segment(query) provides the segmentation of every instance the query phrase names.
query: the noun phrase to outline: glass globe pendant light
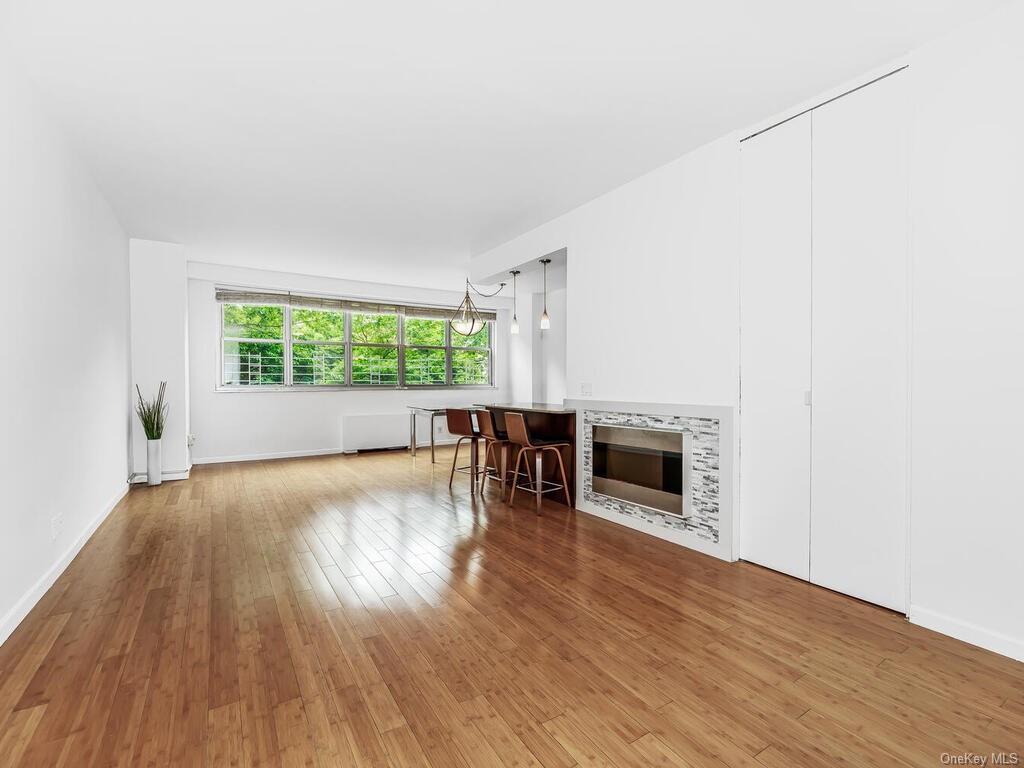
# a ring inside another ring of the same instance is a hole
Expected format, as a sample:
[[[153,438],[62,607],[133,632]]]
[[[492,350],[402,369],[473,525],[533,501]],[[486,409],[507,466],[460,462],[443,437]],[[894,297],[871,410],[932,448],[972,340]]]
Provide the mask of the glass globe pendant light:
[[[464,299],[449,320],[449,325],[454,332],[463,336],[472,336],[479,332],[486,326],[487,322],[480,313],[472,299],[470,292],[471,288],[482,297],[490,297],[498,294],[504,287],[506,283],[501,283],[495,292],[491,294],[485,294],[473,287],[467,277]]]
[[[464,336],[472,336],[484,327],[484,322],[470,295],[469,282],[467,278],[464,298],[450,320],[450,325],[453,331]]]

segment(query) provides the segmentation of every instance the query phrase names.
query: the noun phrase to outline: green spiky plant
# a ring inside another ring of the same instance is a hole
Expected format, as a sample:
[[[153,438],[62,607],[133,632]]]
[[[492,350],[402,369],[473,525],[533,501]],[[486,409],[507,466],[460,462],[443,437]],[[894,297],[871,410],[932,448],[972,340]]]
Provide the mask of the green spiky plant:
[[[152,440],[157,440],[161,439],[164,428],[169,407],[164,401],[167,382],[161,381],[156,399],[145,401],[137,384],[138,401],[136,405],[136,410],[144,429],[147,439]]]

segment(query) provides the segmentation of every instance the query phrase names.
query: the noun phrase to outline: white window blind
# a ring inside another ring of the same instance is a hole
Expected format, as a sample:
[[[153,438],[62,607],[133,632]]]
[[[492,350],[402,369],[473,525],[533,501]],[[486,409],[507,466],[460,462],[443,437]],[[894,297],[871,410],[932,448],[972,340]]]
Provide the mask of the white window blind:
[[[220,307],[221,389],[271,389],[485,387],[494,385],[493,311],[482,312],[485,327],[469,338],[451,332],[448,321],[454,308],[358,300],[271,291],[219,288],[214,291]]]
[[[354,312],[372,314],[399,314],[422,318],[449,319],[456,307],[390,303],[283,292],[273,292],[241,289],[217,288],[215,293],[217,302],[231,304],[277,305],[315,309]],[[496,319],[495,311],[480,309],[482,319],[492,321]]]

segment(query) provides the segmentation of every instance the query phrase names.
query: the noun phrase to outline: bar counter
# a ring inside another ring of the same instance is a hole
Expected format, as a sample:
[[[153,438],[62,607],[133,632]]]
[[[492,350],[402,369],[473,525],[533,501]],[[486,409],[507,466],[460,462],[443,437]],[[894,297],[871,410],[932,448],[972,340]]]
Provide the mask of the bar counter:
[[[563,441],[569,443],[569,448],[561,450],[569,487],[570,507],[575,505],[575,472],[576,410],[559,404],[532,402],[534,403],[512,403],[476,404],[494,413],[495,426],[501,431],[506,431],[504,414],[508,412],[523,412],[526,424],[532,438],[544,441]],[[544,480],[560,482],[557,464],[550,456],[551,461],[546,462]],[[553,500],[561,502],[564,498],[561,492],[547,494]]]

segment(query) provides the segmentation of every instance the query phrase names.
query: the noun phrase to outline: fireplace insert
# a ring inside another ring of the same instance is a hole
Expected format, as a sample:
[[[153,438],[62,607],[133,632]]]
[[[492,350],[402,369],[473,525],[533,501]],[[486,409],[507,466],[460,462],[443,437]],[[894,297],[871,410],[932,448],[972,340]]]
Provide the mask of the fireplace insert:
[[[601,425],[594,425],[592,435],[592,487],[595,492],[662,512],[682,517],[689,516],[688,498],[690,474],[691,434],[678,431]]]

